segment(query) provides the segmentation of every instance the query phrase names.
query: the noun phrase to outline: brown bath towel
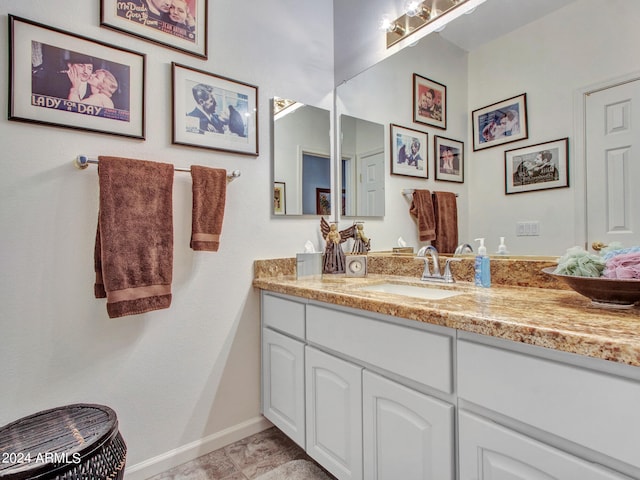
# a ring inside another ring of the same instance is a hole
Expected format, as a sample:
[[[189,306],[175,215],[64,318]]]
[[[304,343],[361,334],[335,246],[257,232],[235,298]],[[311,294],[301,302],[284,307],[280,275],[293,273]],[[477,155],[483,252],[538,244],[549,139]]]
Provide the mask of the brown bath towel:
[[[436,226],[436,237],[434,245],[439,253],[454,253],[458,243],[457,205],[455,194],[450,192],[443,192],[435,191],[433,201]]]
[[[190,245],[193,250],[202,251],[218,251],[225,209],[227,178],[226,170],[193,165],[191,167],[193,200],[192,219],[192,232]]]
[[[415,190],[413,194],[413,198],[409,213],[416,218],[419,234],[419,241],[428,241],[436,239],[436,226],[434,213],[434,209],[432,201],[432,196],[429,190]]]
[[[95,298],[107,298],[107,311],[110,318],[137,314],[170,307],[172,297],[171,290],[173,259],[173,237],[172,194],[174,167],[170,164],[139,160],[101,156],[98,165],[100,192],[100,203],[95,250],[95,263],[96,275]]]

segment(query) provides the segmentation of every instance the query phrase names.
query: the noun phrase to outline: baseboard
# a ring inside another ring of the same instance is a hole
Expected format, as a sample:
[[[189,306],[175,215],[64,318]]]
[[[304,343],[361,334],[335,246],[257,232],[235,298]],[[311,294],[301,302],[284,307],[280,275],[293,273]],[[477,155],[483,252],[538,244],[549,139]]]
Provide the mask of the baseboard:
[[[125,467],[125,480],[144,480],[177,466],[254,434],[274,426],[263,417],[259,416],[216,433],[172,450],[134,465]]]

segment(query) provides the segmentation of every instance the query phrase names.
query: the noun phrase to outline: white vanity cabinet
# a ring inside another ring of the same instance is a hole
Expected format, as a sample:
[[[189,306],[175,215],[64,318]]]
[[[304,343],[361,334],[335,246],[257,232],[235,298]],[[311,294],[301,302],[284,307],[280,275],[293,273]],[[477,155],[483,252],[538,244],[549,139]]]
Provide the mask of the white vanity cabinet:
[[[308,453],[341,480],[640,480],[640,367],[473,333],[305,299],[263,292],[263,403],[265,416],[306,449]],[[595,349],[608,340],[585,332]]]
[[[640,374],[635,367],[508,342],[495,340],[488,344],[479,336],[459,335],[457,350],[458,383],[459,457],[460,480],[552,479],[563,480],[588,480],[640,479]]]
[[[415,323],[416,328],[409,327],[410,322],[396,322],[354,312],[310,304],[306,311],[306,338],[315,348],[307,347],[307,375],[310,375],[310,354],[321,349],[343,357],[348,360],[333,359],[337,364],[333,369],[344,373],[334,381],[345,387],[336,387],[332,402],[336,405],[333,421],[344,425],[335,429],[340,435],[337,442],[344,438],[343,444],[350,447],[352,452],[362,452],[362,469],[359,477],[355,475],[356,468],[343,476],[340,471],[326,468],[339,478],[362,478],[366,480],[455,480],[454,431],[454,408],[452,404],[423,392],[429,390],[447,399],[453,391],[453,355],[454,339],[452,330],[431,328]],[[315,418],[309,402],[309,394],[319,401],[315,390],[311,388],[307,376],[307,447],[310,446],[309,422],[329,424],[329,420],[323,417]],[[362,395],[359,406],[343,393],[343,389]],[[352,411],[350,415],[343,414],[340,408],[347,404]],[[354,422],[350,423],[352,415],[360,419],[361,430]],[[352,385],[359,371],[362,379],[358,386]],[[352,376],[346,379],[347,365],[352,369]]]
[[[305,448],[306,452],[340,480],[455,480],[455,407],[449,401],[454,393],[453,362],[455,339],[453,330],[416,324],[416,328],[410,327],[411,322],[391,319],[313,303],[304,304],[263,292],[263,414],[288,435],[299,434],[299,422],[296,418],[298,395],[302,393],[305,399]],[[299,341],[290,333],[291,325],[284,327],[280,315],[304,316],[303,336]],[[298,376],[298,344],[304,344],[304,388],[294,391]],[[285,372],[275,372],[279,367]]]
[[[304,320],[305,304],[265,294],[262,297],[262,408],[264,416],[300,446],[305,449],[305,397],[304,374]]]

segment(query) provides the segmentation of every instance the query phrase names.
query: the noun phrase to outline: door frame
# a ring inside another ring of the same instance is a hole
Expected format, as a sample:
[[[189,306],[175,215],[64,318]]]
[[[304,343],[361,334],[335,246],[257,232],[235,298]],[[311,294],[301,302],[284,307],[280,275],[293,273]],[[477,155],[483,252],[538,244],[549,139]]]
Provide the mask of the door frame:
[[[303,213],[303,165],[304,161],[303,159],[304,155],[308,155],[318,157],[327,158],[329,163],[330,175],[330,185],[333,185],[332,172],[333,169],[331,163],[332,159],[330,151],[324,151],[321,149],[307,147],[303,145],[297,145],[296,171],[296,175],[298,179],[298,184],[300,187],[299,194],[296,199],[297,201],[297,208],[301,215],[312,216],[316,216],[318,215],[306,214]],[[332,205],[336,204],[333,190],[331,194]],[[332,217],[334,213],[332,207]]]
[[[588,96],[594,93],[635,81],[640,79],[640,71],[636,70],[629,73],[592,84],[574,90],[574,135],[573,148],[570,148],[570,159],[572,166],[572,182],[574,186],[575,226],[574,236],[577,245],[582,245],[587,251],[591,248],[588,244],[588,222],[586,204],[587,200],[586,151],[586,101]]]

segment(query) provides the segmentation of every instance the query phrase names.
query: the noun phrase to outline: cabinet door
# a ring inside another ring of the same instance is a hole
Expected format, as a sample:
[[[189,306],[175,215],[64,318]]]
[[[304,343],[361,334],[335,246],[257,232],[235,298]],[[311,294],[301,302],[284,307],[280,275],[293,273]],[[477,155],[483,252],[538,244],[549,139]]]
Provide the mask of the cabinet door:
[[[477,416],[460,410],[459,417],[459,448],[460,480],[624,480],[631,480],[631,478],[585,461]]]
[[[362,401],[361,374],[362,368],[307,346],[305,350],[307,433],[307,453],[340,480],[353,479],[362,480]]]
[[[454,407],[450,405],[365,370],[363,374],[363,437],[364,477],[368,480],[451,480],[455,479],[454,458]]]
[[[263,328],[262,345],[263,411],[265,417],[303,448],[305,447],[304,354],[304,344],[267,328]]]

